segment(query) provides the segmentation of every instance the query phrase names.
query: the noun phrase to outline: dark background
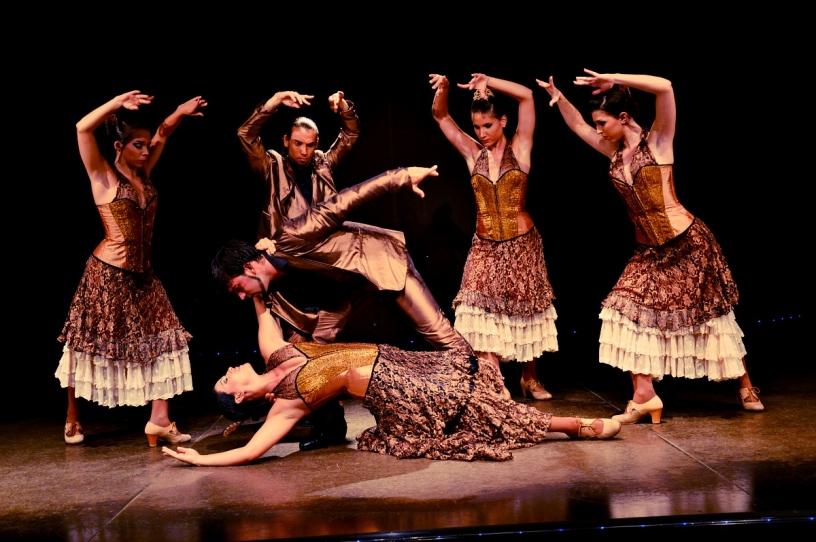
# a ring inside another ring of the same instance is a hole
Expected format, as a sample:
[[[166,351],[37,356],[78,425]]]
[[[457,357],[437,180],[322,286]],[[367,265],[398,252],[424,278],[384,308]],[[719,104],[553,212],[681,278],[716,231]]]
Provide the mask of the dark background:
[[[653,36],[637,32],[625,41],[609,19],[600,28],[580,27],[580,36],[551,39],[552,26],[525,29],[481,21],[485,29],[464,24],[413,26],[399,17],[387,24],[364,23],[352,14],[336,19],[337,30],[308,33],[281,26],[267,11],[245,14],[241,24],[197,24],[167,16],[149,29],[114,19],[88,34],[58,25],[35,29],[31,37],[44,47],[14,50],[15,85],[8,85],[5,107],[13,125],[12,159],[19,168],[5,177],[24,189],[24,197],[6,199],[8,237],[12,242],[5,292],[10,308],[12,400],[26,400],[33,389],[42,390],[41,399],[11,413],[23,414],[37,408],[61,419],[66,395],[54,375],[63,345],[56,340],[88,256],[102,238],[103,231],[77,149],[74,124],[89,111],[118,94],[136,89],[156,97],[143,111],[154,128],[183,101],[200,94],[210,103],[203,118],[184,118],[152,175],[161,198],[154,239],[153,263],[183,324],[193,334],[190,349],[196,391],[173,400],[171,407],[208,396],[212,381],[237,359],[258,361],[252,306],[217,293],[208,266],[216,250],[229,238],[255,239],[262,185],[247,166],[235,132],[255,106],[281,89],[315,95],[312,106],[304,111],[321,129],[320,149],[328,149],[340,127],[325,98],[340,89],[355,103],[362,125],[362,136],[335,176],[340,189],[397,166],[439,166],[440,176],[424,183],[425,200],[408,193],[385,197],[358,211],[354,220],[404,231],[413,259],[448,315],[475,226],[475,205],[464,160],[445,139],[432,118],[429,73],[445,73],[453,84],[466,82],[474,71],[515,81],[535,89],[537,120],[527,201],[530,214],[541,233],[558,313],[559,353],[545,355],[538,368],[544,382],[594,373],[629,383],[626,375],[596,363],[600,304],[635,248],[632,226],[607,177],[608,161],[569,131],[534,79],[551,76],[572,102],[583,108],[591,91],[571,85],[583,69],[660,75],[673,81],[678,107],[675,174],[680,201],[711,228],[724,250],[742,295],[735,315],[743,328],[755,385],[775,370],[796,371],[812,363],[804,352],[805,303],[811,299],[805,278],[805,252],[811,247],[805,219],[809,210],[805,180],[813,175],[795,151],[788,109],[794,94],[780,91],[795,44],[777,43],[773,49],[735,28],[726,36],[699,22],[657,52]],[[344,338],[420,347],[400,316],[385,299],[348,327]],[[469,133],[470,92],[452,88],[450,107],[454,119]],[[286,116],[273,117],[262,133],[266,146],[279,150]],[[652,98],[643,96],[640,123],[648,127]]]

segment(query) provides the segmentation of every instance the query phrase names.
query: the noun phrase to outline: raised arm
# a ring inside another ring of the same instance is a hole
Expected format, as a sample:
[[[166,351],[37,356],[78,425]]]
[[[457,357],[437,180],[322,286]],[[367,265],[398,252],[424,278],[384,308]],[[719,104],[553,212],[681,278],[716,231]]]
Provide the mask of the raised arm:
[[[258,322],[258,342],[261,355],[264,360],[267,360],[272,353],[286,345],[278,319],[272,314],[262,299],[254,296],[253,300]]]
[[[662,154],[672,153],[672,148],[676,125],[676,106],[672,84],[668,79],[656,76],[637,74],[602,74],[585,69],[586,76],[578,76],[574,83],[579,86],[591,86],[596,87],[592,94],[600,94],[615,85],[623,85],[650,93],[655,95],[655,118],[649,133],[649,144]]]
[[[207,102],[201,96],[197,96],[179,105],[175,111],[162,122],[152,139],[150,152],[147,163],[145,166],[145,173],[148,177],[163,151],[168,137],[174,132],[185,116],[193,116],[200,117],[204,115],[202,109],[207,106]]]
[[[303,106],[309,106],[313,95],[303,95],[293,91],[282,91],[276,93],[265,102],[256,108],[251,115],[238,130],[237,134],[250,166],[255,173],[262,177],[265,181],[269,182],[269,166],[272,159],[266,151],[260,136],[261,128],[277,110],[281,105],[292,108],[299,109]]]
[[[430,74],[430,83],[435,91],[432,106],[432,115],[445,136],[466,160],[469,172],[473,167],[481,148],[475,139],[465,133],[456,123],[449,114],[448,106],[449,82],[446,76],[438,74]]]
[[[340,133],[328,150],[325,155],[330,168],[333,173],[338,164],[347,154],[352,148],[358,139],[360,132],[359,120],[353,102],[346,99],[343,91],[339,91],[329,96],[328,101],[330,107],[333,112],[337,113],[341,124],[341,129]]]
[[[533,93],[531,89],[517,83],[477,73],[472,75],[472,79],[466,84],[459,84],[459,88],[466,88],[483,92],[487,89],[505,94],[518,102],[518,122],[516,132],[512,138],[513,150],[523,169],[529,170],[530,157],[533,141],[533,135],[535,128],[535,109]]]
[[[152,103],[153,97],[135,90],[117,96],[93,110],[82,118],[76,125],[78,145],[81,158],[92,184],[95,198],[101,197],[102,193],[118,182],[110,164],[104,158],[99,148],[94,132],[99,127],[113,114],[121,108],[136,110],[142,105],[146,105]]]
[[[592,147],[610,158],[617,148],[616,144],[605,140],[598,134],[597,130],[584,120],[581,114],[554,85],[553,78],[551,75],[548,82],[542,80],[536,79],[538,85],[546,90],[551,98],[549,106],[557,105],[562,116],[568,127],[580,137],[584,141]]]

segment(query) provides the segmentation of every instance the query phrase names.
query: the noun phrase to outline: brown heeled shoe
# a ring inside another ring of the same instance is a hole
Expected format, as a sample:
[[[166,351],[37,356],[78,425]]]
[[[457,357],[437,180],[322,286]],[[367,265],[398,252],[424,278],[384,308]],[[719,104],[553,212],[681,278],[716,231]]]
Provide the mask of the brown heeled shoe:
[[[191,440],[191,436],[187,434],[182,434],[177,430],[175,422],[171,422],[170,426],[162,427],[148,421],[145,428],[145,433],[150,447],[157,447],[157,439],[161,438],[171,444],[177,444],[187,442]]]
[[[633,424],[638,422],[644,415],[651,414],[652,424],[660,424],[663,407],[662,400],[656,395],[644,404],[638,404],[631,400],[628,403],[624,414],[612,416],[612,419],[618,421],[622,424]]]
[[[750,388],[740,388],[739,393],[740,401],[742,405],[743,409],[750,411],[764,411],[764,406],[758,398],[759,388],[752,387]]]
[[[75,422],[66,422],[64,432],[64,439],[67,444],[78,444],[84,442],[84,431],[79,421]]]
[[[533,398],[537,400],[548,400],[552,398],[552,394],[546,390],[542,384],[537,379],[527,380],[526,381],[523,376],[520,381],[521,390],[522,390],[523,397],[527,398],[527,392],[529,391]],[[540,391],[536,391],[536,387],[540,387]]]
[[[577,439],[608,439],[618,434],[621,428],[621,423],[613,419],[602,418],[600,419],[591,419],[577,418],[579,421],[579,427],[578,434],[570,437]],[[602,431],[599,433],[593,428],[593,423],[599,420],[603,423]]]

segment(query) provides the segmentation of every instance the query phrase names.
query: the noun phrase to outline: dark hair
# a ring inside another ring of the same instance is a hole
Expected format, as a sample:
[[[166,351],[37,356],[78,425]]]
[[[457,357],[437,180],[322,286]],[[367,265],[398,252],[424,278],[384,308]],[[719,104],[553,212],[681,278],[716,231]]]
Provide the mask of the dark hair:
[[[103,156],[109,163],[113,164],[116,154],[114,147],[115,142],[120,142],[123,146],[130,142],[135,136],[137,131],[145,130],[150,134],[152,134],[151,130],[143,123],[141,119],[128,110],[121,110],[116,113],[109,116],[102,125],[97,133],[102,137],[100,147]]]
[[[499,118],[506,114],[503,105],[489,89],[485,93],[481,93],[477,90],[474,94],[474,98],[471,104],[470,111],[472,115],[476,113],[481,113]]]
[[[299,128],[314,131],[319,138],[319,133],[318,128],[315,122],[310,119],[306,117],[301,116],[294,119],[292,123],[289,128],[288,137],[291,138],[293,130],[296,128]]]
[[[211,271],[214,279],[224,288],[228,288],[230,281],[234,278],[243,274],[245,265],[253,261],[258,261],[263,257],[263,253],[248,243],[238,240],[229,240],[217,253],[211,263]]]
[[[609,90],[599,95],[593,96],[590,101],[590,106],[593,112],[599,110],[616,117],[625,111],[631,118],[636,118],[639,113],[638,103],[633,98],[631,91],[628,86],[616,85]]]
[[[213,392],[219,409],[224,417],[234,422],[242,422],[248,419],[258,420],[268,414],[272,404],[264,399],[257,400],[243,401],[237,404],[233,395],[223,392],[218,392],[213,387]]]

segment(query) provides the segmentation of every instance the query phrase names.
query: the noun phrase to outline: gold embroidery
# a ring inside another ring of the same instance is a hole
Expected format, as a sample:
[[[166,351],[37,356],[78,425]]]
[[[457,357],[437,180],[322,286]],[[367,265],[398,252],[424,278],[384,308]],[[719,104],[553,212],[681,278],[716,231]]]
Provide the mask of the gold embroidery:
[[[324,386],[337,375],[348,370],[374,364],[379,352],[377,345],[364,343],[325,344],[309,343],[299,343],[294,346],[306,355],[311,361],[298,372],[296,384],[298,391],[303,397],[307,397]]]
[[[471,182],[476,199],[478,217],[482,223],[489,239],[496,241],[508,240],[519,235],[519,212],[524,210],[527,179],[527,175],[519,170],[515,169],[505,172],[495,184],[481,174],[472,175]]]

